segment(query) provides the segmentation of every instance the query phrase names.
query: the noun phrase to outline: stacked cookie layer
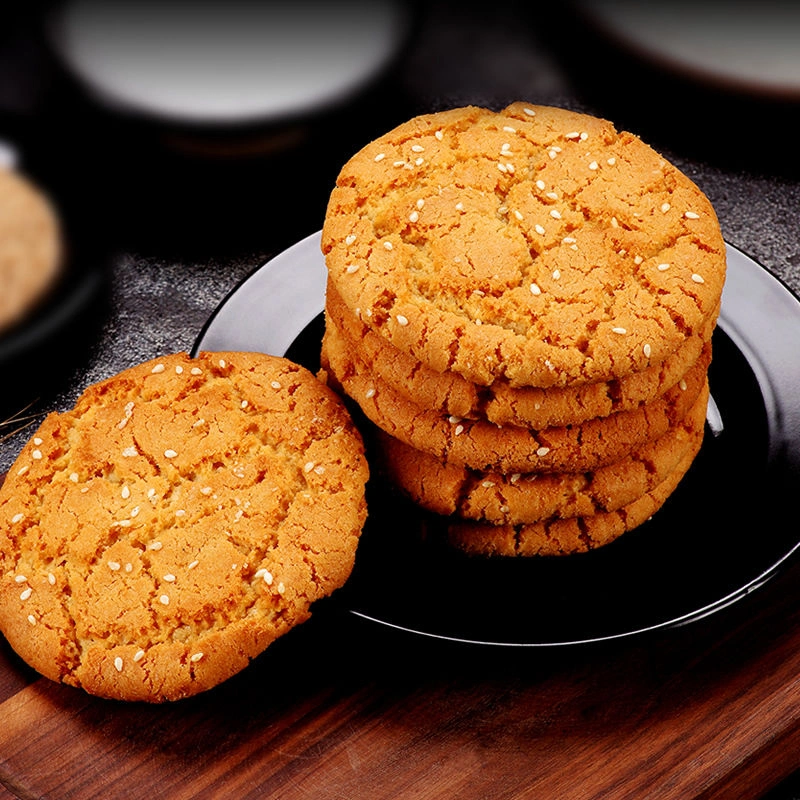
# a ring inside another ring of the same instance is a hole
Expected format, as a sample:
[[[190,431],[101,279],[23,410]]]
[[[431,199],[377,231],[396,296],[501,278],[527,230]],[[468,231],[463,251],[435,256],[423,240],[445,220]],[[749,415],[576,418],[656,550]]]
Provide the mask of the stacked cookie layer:
[[[564,110],[517,103],[498,113],[473,107],[417,117],[366,146],[344,166],[329,202],[322,244],[329,273],[322,361],[334,381],[357,402],[376,428],[386,472],[417,503],[450,517],[452,541],[471,552],[517,554],[578,552],[603,544],[647,519],[669,496],[700,449],[708,391],[707,372],[725,272],[724,244],[711,203],[690,180],[634,135],[618,132],[606,121]]]

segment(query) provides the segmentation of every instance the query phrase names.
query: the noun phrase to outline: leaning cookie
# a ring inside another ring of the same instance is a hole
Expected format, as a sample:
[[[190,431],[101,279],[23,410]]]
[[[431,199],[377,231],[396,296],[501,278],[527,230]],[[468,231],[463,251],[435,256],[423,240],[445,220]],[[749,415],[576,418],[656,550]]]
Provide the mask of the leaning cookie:
[[[615,511],[635,501],[661,483],[688,454],[696,455],[702,444],[708,392],[703,391],[686,417],[659,438],[636,449],[627,457],[615,463],[586,472],[511,474],[477,472],[449,463],[441,463],[433,457],[409,446],[375,428],[377,457],[387,480],[416,504],[436,513],[495,524],[526,524],[550,519],[586,516],[600,512]]]
[[[367,471],[361,440],[339,398],[306,370],[282,358],[246,353],[217,353],[192,359],[183,354],[170,355],[132,368],[87,389],[70,412],[49,415],[13,465],[0,492],[0,628],[13,648],[40,673],[104,697],[155,702],[179,699],[210,688],[243,669],[275,639],[309,617],[311,604],[343,585],[350,573],[366,512],[364,493]]]

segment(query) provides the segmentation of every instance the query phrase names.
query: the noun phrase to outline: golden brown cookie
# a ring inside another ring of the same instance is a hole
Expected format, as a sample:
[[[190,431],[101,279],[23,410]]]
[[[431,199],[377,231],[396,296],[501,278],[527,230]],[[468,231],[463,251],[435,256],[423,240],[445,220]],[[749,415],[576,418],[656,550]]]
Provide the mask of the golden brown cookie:
[[[634,501],[617,510],[564,519],[560,518],[523,525],[492,525],[488,523],[465,521],[454,521],[447,527],[448,541],[455,547],[471,555],[488,556],[560,556],[588,551],[606,545],[627,532],[641,525],[660,509],[677,487],[693,462],[694,454],[689,452],[661,483]]]
[[[534,387],[511,387],[506,380],[500,379],[486,387],[475,384],[452,372],[439,373],[393,346],[357,318],[341,301],[333,284],[329,280],[326,295],[326,315],[331,318],[348,349],[355,351],[375,375],[397,392],[419,405],[438,410],[443,414],[471,419],[485,419],[496,424],[540,428],[580,423],[592,418],[632,409],[659,396],[678,382],[697,359],[713,331],[716,314],[701,334],[689,337],[676,351],[662,362],[619,380],[545,389]]]
[[[713,207],[694,183],[634,135],[617,132],[609,122],[567,110],[516,103],[499,113],[470,107],[415,117],[367,145],[343,167],[328,203],[321,244],[332,283],[348,308],[395,347],[438,372],[453,371],[482,386],[503,378],[512,386],[548,387],[617,380],[664,361],[693,336],[703,336],[719,305],[725,273],[725,248]]]
[[[0,628],[16,651],[42,674],[105,697],[156,702],[181,698],[208,689],[241,670],[272,641],[309,617],[311,604],[341,586],[349,576],[366,512],[364,493],[367,470],[361,440],[339,398],[305,369],[281,358],[252,353],[216,353],[192,359],[184,354],[169,355],[129,369],[87,389],[70,412],[49,415],[19,456],[0,492]]]
[[[660,436],[686,415],[705,386],[711,346],[707,344],[700,357],[678,384],[654,400],[631,410],[588,420],[580,425],[546,428],[538,430],[514,426],[498,426],[484,420],[471,420],[444,416],[438,411],[419,406],[399,394],[370,372],[368,366],[343,344],[336,325],[329,320],[323,337],[322,362],[332,381],[354,400],[369,419],[388,434],[419,450],[429,453],[439,460],[481,471],[513,473],[591,470],[626,457],[632,449]]]
[[[10,170],[0,167],[0,334],[21,320],[42,300],[59,275],[63,258],[60,224],[56,214],[48,199],[26,178]]]
[[[686,417],[659,438],[640,447],[622,460],[590,472],[562,473],[505,474],[472,471],[450,463],[442,463],[428,454],[410,447],[375,428],[376,448],[386,478],[416,504],[438,514],[488,522],[495,525],[532,523],[557,518],[569,518],[616,510],[633,502],[660,484],[688,454],[697,454],[702,444],[708,392],[703,390]]]

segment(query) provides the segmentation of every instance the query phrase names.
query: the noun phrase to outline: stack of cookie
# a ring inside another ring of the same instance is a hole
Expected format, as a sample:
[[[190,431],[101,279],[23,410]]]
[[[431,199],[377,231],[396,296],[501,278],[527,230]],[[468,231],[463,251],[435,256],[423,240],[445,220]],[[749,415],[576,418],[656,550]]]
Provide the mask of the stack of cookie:
[[[609,122],[567,110],[516,103],[499,113],[472,107],[416,117],[369,144],[343,167],[329,203],[321,241],[329,273],[322,365],[374,425],[381,461],[390,478],[418,504],[447,516],[450,540],[471,553],[522,555],[573,553],[601,546],[648,519],[675,489],[701,447],[708,394],[707,373],[725,273],[725,247],[712,205],[693,182],[633,134],[617,132]]]

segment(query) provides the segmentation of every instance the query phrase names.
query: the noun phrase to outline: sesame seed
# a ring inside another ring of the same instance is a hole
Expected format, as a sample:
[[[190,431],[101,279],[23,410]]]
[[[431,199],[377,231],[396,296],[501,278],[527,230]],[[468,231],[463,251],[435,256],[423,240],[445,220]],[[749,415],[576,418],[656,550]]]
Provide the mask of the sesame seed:
[[[552,200],[558,199],[558,194],[555,192],[549,192],[545,195],[550,199],[554,199]]]
[[[274,579],[272,574],[267,570],[264,570],[263,577],[264,582],[268,585],[272,585]]]
[[[557,157],[558,151],[554,148],[550,150],[549,150],[548,154],[551,159],[555,159]]]
[[[669,263],[662,263],[657,266],[657,270],[662,272],[667,270],[671,267]]]
[[[145,655],[145,651],[140,649],[136,652],[132,658],[133,661],[138,663]]]
[[[24,514],[22,513],[17,513],[12,517],[11,522],[13,523],[17,523],[21,522],[24,518]]]
[[[374,162],[378,162],[382,161],[385,157],[385,153],[378,153],[374,158]]]
[[[202,374],[202,370],[198,367],[193,367],[190,371],[192,375],[193,375],[197,376]]]
[[[503,129],[504,132],[515,133],[517,132],[516,128],[515,128],[511,126],[504,126]]]
[[[42,438],[36,437],[33,439],[33,443],[38,446],[39,444],[40,446],[43,442]]]
[[[415,165],[420,166],[424,163],[424,159],[422,157],[418,157],[420,158],[415,159]]]
[[[552,272],[552,277],[555,281],[556,280],[560,279],[561,275],[560,270],[556,269]]]
[[[613,157],[611,157],[607,159],[607,164],[610,166],[614,166],[616,163],[616,159]]]
[[[522,477],[521,473],[515,473],[510,476],[510,481],[512,485],[517,483],[521,478]]]
[[[568,139],[578,139],[580,136],[580,132],[576,131],[575,131],[565,134],[565,138]]]
[[[612,227],[617,228],[619,227],[618,219],[614,216],[612,216],[611,219],[611,223]]]
[[[514,210],[514,215],[517,219],[521,221],[523,218],[523,214],[518,210]]]
[[[55,585],[56,581],[55,575],[51,572],[47,574],[47,578],[48,582],[51,585]]]
[[[507,173],[507,169],[506,165],[501,162],[500,161],[497,165],[499,170],[504,173]]]
[[[584,132],[581,132],[579,137],[581,141],[586,141],[588,138],[588,133]]]
[[[40,450],[37,449],[32,452],[32,458],[35,460],[41,460],[43,456]]]
[[[169,596],[165,594],[164,594],[159,597],[159,602],[164,605],[168,605],[170,601]]]
[[[138,452],[135,446],[130,446],[122,450],[122,457],[134,457],[138,455]]]
[[[113,571],[117,571],[121,569],[121,564],[118,562],[113,561],[109,561],[108,564],[109,569]]]
[[[30,598],[30,597],[32,593],[32,588],[28,586],[20,595],[20,600],[24,601]]]
[[[461,418],[454,415],[450,415],[448,419],[449,423],[454,424],[461,422]]]
[[[173,582],[176,580],[176,576],[174,574],[168,573],[163,576],[163,580],[167,582]]]
[[[597,162],[598,161],[592,161],[588,166],[589,169],[593,171],[597,170],[599,166]]]
[[[121,495],[123,499],[127,499],[130,497],[131,493],[129,488],[127,485],[123,485],[121,492]]]
[[[175,370],[176,374],[182,374],[184,370],[182,366],[177,364]]]
[[[243,400],[240,405],[241,408],[244,409],[248,407],[249,403],[247,400]]]
[[[643,345],[643,350],[645,357],[650,358],[652,350],[651,351],[651,346],[649,343],[645,343],[644,347]]]
[[[576,238],[569,236],[565,236],[562,241],[565,243],[572,243],[576,242]]]
[[[17,475],[19,476],[23,475],[27,472],[29,471],[29,466],[25,465],[18,470]]]
[[[538,189],[543,190],[546,188],[546,184],[543,180],[539,179],[540,180],[537,180],[535,185],[536,185]]]
[[[345,239],[345,244],[350,245],[354,243],[357,237],[353,234],[349,234]]]
[[[550,212],[550,216],[555,219],[561,219],[561,215],[559,211],[556,209],[552,209]]]
[[[416,201],[416,205],[417,209],[421,210],[424,206],[426,201],[422,198],[420,198]]]
[[[190,657],[190,661],[195,663],[200,661],[204,656],[204,652],[196,652]]]
[[[442,141],[444,137],[442,130],[437,130],[434,134],[435,138],[440,141]]]
[[[320,475],[324,474],[325,470],[324,466],[320,465],[313,470],[316,474]]]
[[[396,167],[402,167],[406,165],[406,161],[399,160],[394,162],[393,161],[393,166]]]
[[[393,249],[393,245],[391,241],[387,241],[383,243],[384,248],[388,251],[390,251]]]
[[[272,388],[277,390],[281,388],[281,386],[280,382],[276,381],[272,381],[270,385],[271,385]]]
[[[371,400],[375,395],[375,389],[370,386],[370,387],[365,393],[364,391],[364,396],[368,399],[366,400]]]
[[[704,282],[704,278],[700,275],[696,273],[694,273],[691,277],[692,281],[699,284],[703,284]]]
[[[198,560],[194,560],[187,565],[187,569],[191,570],[195,568],[199,563],[199,561]]]
[[[464,210],[464,206],[463,202],[460,202],[456,204],[455,208],[459,211],[463,211]]]
[[[541,294],[541,290],[539,286],[535,283],[531,283],[530,288],[531,293],[536,296],[542,295]]]
[[[28,622],[32,625],[36,625],[36,619],[33,614],[29,614],[27,618]]]
[[[114,659],[114,663],[115,669],[119,672],[121,672],[123,668],[123,659],[119,656]]]
[[[622,335],[627,333],[627,329],[623,327],[613,327],[612,332]]]
[[[277,590],[279,594],[283,594],[285,590],[285,585],[281,582],[277,585]]]
[[[212,492],[212,487],[208,486],[201,488],[201,494],[206,495],[210,495]]]
[[[156,494],[156,490],[154,488],[150,488],[147,492],[147,496],[150,500],[154,498]]]
[[[535,226],[535,230],[538,234],[543,235],[545,234],[545,229],[542,225],[538,224],[536,225]]]
[[[126,573],[128,573],[132,572],[133,568],[133,567],[132,563],[128,562],[125,565],[124,569]]]
[[[505,155],[509,154],[511,145],[509,144],[511,143],[503,143],[501,147],[501,154]]]
[[[409,221],[413,223],[416,223],[419,219],[419,214],[415,209],[409,216]]]
[[[695,212],[691,211],[686,211],[684,215],[685,218],[695,220],[695,219],[699,219],[699,215]]]
[[[14,579],[16,583],[23,583],[27,581],[27,577],[24,575],[19,574],[21,575],[16,575]]]
[[[679,383],[679,387],[682,391],[686,391],[687,387],[687,383],[683,378]]]
[[[642,256],[637,254],[634,258],[634,262],[636,265],[640,265],[643,261],[644,260]]]
[[[165,371],[165,368],[164,364],[159,363],[152,368],[151,373],[153,374],[157,374],[161,373]]]
[[[545,446],[544,446],[537,448],[536,455],[541,457],[546,455],[550,452],[550,448]]]
[[[184,509],[179,509],[175,511],[175,516],[179,518],[185,516],[186,512]]]
[[[422,145],[416,144],[411,147],[412,152],[418,153],[423,152],[425,148]]]
[[[524,107],[523,109],[523,113],[524,113],[528,116],[532,117],[536,115],[536,112],[532,109],[528,107]]]
[[[401,315],[397,315],[396,318],[398,324],[402,326],[407,326],[409,321],[405,316]]]
[[[170,459],[174,458],[178,455],[177,452],[171,449],[168,449],[164,451],[164,455],[165,457]]]
[[[671,207],[670,203],[666,202],[664,202],[661,206],[661,211],[664,213],[668,212],[671,208]]]
[[[163,546],[161,542],[159,541],[153,541],[148,547],[148,549],[155,551],[161,550]]]

